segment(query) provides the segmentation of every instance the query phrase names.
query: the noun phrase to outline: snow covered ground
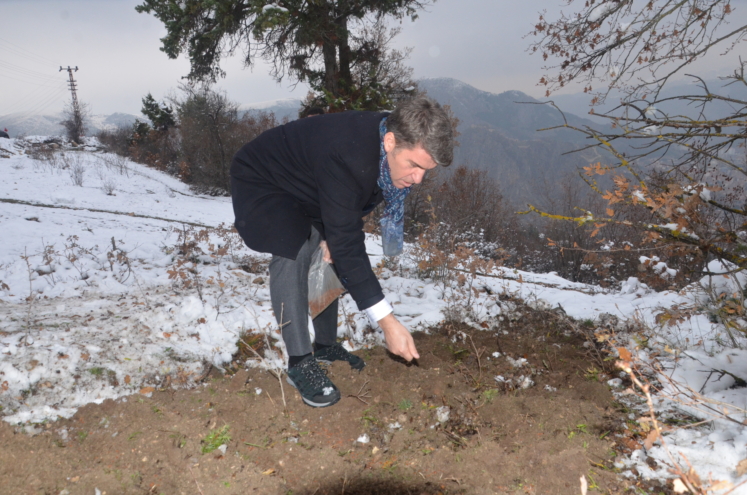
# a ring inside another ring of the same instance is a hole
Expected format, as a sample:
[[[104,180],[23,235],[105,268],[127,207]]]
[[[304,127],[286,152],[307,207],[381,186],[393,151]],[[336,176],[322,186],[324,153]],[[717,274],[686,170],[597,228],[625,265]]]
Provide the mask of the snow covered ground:
[[[67,150],[65,160],[33,160],[19,141],[0,139],[0,234],[0,415],[11,424],[31,424],[73,415],[81,405],[149,390],[162,385],[187,386],[203,374],[208,364],[221,367],[235,354],[241,332],[263,332],[283,349],[270,307],[265,255],[250,252],[224,231],[198,240],[193,260],[182,266],[177,263],[186,243],[180,232],[193,240],[204,226],[216,227],[233,221],[230,199],[195,195],[175,178],[101,152]],[[707,308],[710,296],[698,285],[679,292],[654,292],[633,278],[616,291],[567,281],[555,275],[500,269],[474,280],[475,291],[465,291],[454,284],[409,278],[380,265],[377,269],[385,291],[399,318],[416,331],[442,320],[444,311],[469,305],[468,322],[479,328],[482,321],[500,321],[515,309],[497,296],[506,292],[539,307],[562,308],[571,318],[607,323],[616,333],[599,326],[598,339],[615,341],[640,357],[642,365],[659,366],[662,391],[655,399],[660,417],[689,415],[704,424],[665,431],[663,439],[638,450],[618,466],[628,474],[633,467],[644,477],[670,478],[671,456],[685,467],[684,455],[704,482],[721,493],[747,479],[747,386],[747,354],[741,333],[732,339],[721,322],[701,309],[685,316],[688,308]],[[367,321],[348,296],[343,298],[340,334],[351,347],[380,344],[379,335],[367,331]],[[713,296],[722,293],[744,306],[745,276],[721,275],[703,280]],[[367,250],[375,267],[383,260],[377,237],[367,238]],[[263,366],[283,367],[282,355],[266,359]],[[646,414],[639,404],[631,421]],[[634,324],[643,330],[637,333],[621,330]],[[82,174],[82,185],[76,185],[75,169]],[[658,468],[651,468],[645,458],[655,458]],[[738,487],[733,493],[747,493],[747,484]],[[714,263],[712,271],[729,271]],[[660,317],[666,308],[672,318]],[[619,389],[621,400],[630,395]]]

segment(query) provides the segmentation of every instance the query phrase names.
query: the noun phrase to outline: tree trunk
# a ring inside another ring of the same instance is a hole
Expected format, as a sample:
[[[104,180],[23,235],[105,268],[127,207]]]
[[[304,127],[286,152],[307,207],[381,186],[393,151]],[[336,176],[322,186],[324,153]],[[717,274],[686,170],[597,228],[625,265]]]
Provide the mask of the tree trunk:
[[[339,71],[338,86],[346,89],[349,91],[352,85],[351,68],[350,69],[351,59],[351,52],[349,44],[349,32],[347,26],[348,13],[347,0],[339,0],[336,22],[337,27],[339,52]]]
[[[339,96],[339,88],[337,82],[337,78],[339,74],[339,67],[337,62],[336,43],[331,40],[325,40],[322,48],[325,67],[324,87],[329,93],[335,97]]]

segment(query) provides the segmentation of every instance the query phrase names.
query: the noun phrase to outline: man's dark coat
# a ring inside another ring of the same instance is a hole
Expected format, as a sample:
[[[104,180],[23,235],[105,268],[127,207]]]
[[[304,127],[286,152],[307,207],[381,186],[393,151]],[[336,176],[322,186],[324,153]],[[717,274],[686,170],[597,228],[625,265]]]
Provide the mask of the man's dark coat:
[[[303,243],[308,239],[313,224],[327,241],[340,279],[361,310],[371,307],[384,298],[380,285],[373,272],[365,248],[362,216],[384,199],[378,185],[380,149],[379,123],[386,114],[371,112],[345,112],[305,118],[268,130],[246,145],[235,155],[231,168],[233,204],[238,232],[251,249],[295,260]]]

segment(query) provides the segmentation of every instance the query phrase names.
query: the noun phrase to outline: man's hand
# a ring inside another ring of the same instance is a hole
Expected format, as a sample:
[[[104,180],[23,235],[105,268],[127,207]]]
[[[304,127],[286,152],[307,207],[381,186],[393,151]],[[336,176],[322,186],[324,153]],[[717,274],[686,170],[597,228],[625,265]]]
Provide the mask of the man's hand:
[[[333,260],[327,244],[323,239],[320,243],[320,247],[322,248],[323,254],[323,261],[330,264],[333,264]]]
[[[384,333],[387,347],[389,351],[403,358],[408,362],[414,359],[419,359],[419,355],[416,349],[412,335],[391,313],[378,321],[378,322]]]

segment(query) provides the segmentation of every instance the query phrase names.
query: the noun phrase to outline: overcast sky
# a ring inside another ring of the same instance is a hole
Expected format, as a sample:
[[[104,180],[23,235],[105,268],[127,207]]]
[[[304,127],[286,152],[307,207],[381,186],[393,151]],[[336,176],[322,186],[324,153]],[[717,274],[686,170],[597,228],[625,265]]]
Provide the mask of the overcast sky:
[[[0,0],[0,115],[22,111],[53,113],[60,111],[69,97],[66,83],[67,73],[58,71],[60,66],[76,66],[80,69],[75,74],[81,100],[89,104],[94,115],[121,112],[139,114],[142,97],[150,91],[157,100],[166,96],[189,70],[188,60],[171,60],[159,50],[165,29],[153,15],[135,13],[139,0]],[[453,77],[483,90],[497,93],[515,88],[538,98],[544,91],[535,85],[541,74],[541,59],[526,52],[531,39],[523,38],[536,22],[540,10],[559,11],[560,0],[439,0],[414,22],[403,21],[402,32],[395,42],[398,47],[413,46],[414,50],[410,62],[416,77]],[[229,59],[222,65],[229,75],[217,84],[234,100],[243,105],[288,97],[303,98],[308,89],[301,84],[293,90],[288,81],[277,84],[268,74],[268,68],[261,61],[251,70],[242,68],[240,61]],[[719,62],[709,69],[714,71],[728,68],[727,62]],[[744,0],[735,0],[741,10],[747,10]]]

